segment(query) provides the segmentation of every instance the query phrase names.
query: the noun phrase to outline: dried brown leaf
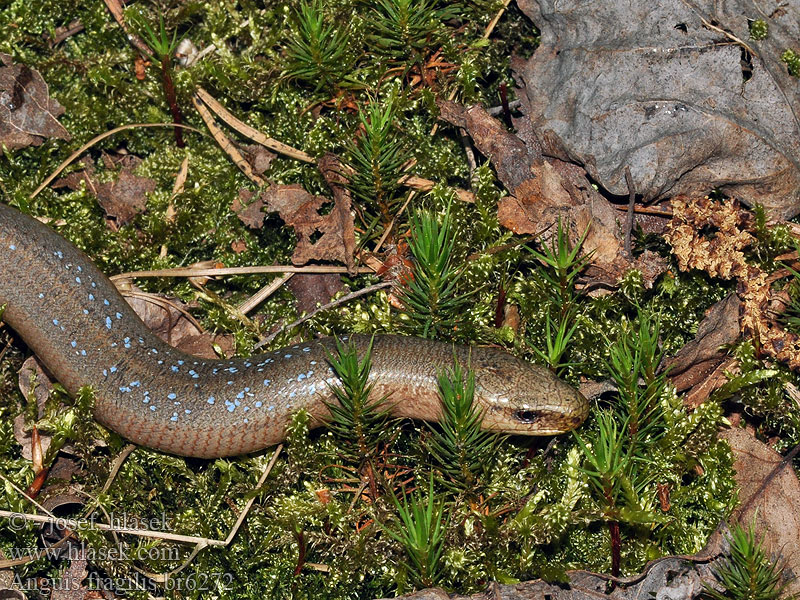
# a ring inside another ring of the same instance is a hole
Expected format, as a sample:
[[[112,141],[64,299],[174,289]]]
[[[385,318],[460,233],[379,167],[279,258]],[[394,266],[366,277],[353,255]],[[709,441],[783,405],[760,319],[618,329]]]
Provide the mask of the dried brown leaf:
[[[702,385],[707,381],[709,374],[713,373],[724,360],[724,352],[721,347],[735,342],[740,335],[739,315],[741,303],[736,294],[731,294],[709,308],[699,327],[694,339],[682,347],[674,357],[666,361],[665,365],[669,370],[669,376],[678,391],[682,391],[698,385]]]
[[[522,122],[519,137],[507,131],[505,127],[479,106],[465,108],[451,102],[440,101],[441,118],[468,131],[478,149],[489,158],[502,182],[511,193],[498,202],[498,218],[501,224],[516,233],[540,235],[545,242],[554,234],[559,218],[569,226],[570,241],[575,245],[586,232],[583,248],[584,252],[592,252],[592,263],[586,273],[589,290],[613,287],[624,273],[631,269],[640,269],[647,287],[666,269],[666,261],[654,253],[647,252],[633,260],[625,254],[623,224],[617,210],[595,190],[582,168],[556,158],[542,156],[539,143],[533,131]]]
[[[128,223],[138,214],[146,209],[146,194],[154,192],[157,183],[149,178],[135,175],[127,169],[122,169],[116,181],[96,185],[96,193],[98,202],[105,212],[107,219],[111,220],[119,227]]]
[[[46,139],[53,138],[70,140],[71,136],[56,119],[66,111],[57,101],[49,96],[48,86],[38,72],[25,65],[14,64],[10,55],[1,53],[0,54],[0,80],[0,150],[4,146],[10,150],[41,145]]]
[[[752,434],[743,429],[731,429],[724,432],[723,436],[730,444],[735,457],[734,466],[739,493],[740,507],[733,513],[733,518],[746,528],[755,520],[755,530],[765,536],[765,548],[776,557],[779,553],[786,562],[786,568],[796,573],[800,573],[800,490],[800,482],[790,463],[782,465],[783,457],[768,446],[754,438]],[[800,580],[794,579],[789,586],[788,593],[800,593]],[[775,468],[783,466],[774,472]]]
[[[325,304],[344,288],[341,278],[338,274],[307,274],[297,273],[286,283],[294,295],[297,302],[297,309],[299,313],[307,313],[313,310],[319,305]]]
[[[126,300],[133,308],[146,325],[150,329],[164,341],[172,346],[190,354],[205,358],[219,358],[214,346],[219,347],[225,355],[231,355],[235,346],[231,335],[215,335],[201,329],[194,319],[189,317],[187,311],[187,305],[177,299],[164,299],[158,296],[138,292],[133,296],[126,296]]]

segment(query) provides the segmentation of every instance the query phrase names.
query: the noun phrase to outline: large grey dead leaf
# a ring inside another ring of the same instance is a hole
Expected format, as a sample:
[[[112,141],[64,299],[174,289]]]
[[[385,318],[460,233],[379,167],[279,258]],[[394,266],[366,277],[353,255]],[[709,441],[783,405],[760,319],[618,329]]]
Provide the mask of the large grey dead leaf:
[[[761,203],[777,218],[800,214],[800,85],[780,60],[780,54],[800,41],[799,0],[755,2],[749,0],[711,1],[668,0],[663,2],[557,0],[519,0],[518,5],[542,31],[542,43],[529,61],[515,61],[523,107],[542,143],[543,153],[581,164],[596,182],[613,194],[626,195],[625,166],[631,169],[637,192],[650,200],[682,194],[696,194],[719,188],[749,204]],[[763,41],[749,40],[749,19],[764,19],[769,25],[769,36]]]
[[[55,99],[50,98],[47,85],[40,74],[26,65],[15,65],[9,55],[0,53],[0,72],[0,153],[4,147],[10,150],[41,145],[45,139],[54,137],[66,140],[70,139],[69,132],[56,120],[65,110]]]

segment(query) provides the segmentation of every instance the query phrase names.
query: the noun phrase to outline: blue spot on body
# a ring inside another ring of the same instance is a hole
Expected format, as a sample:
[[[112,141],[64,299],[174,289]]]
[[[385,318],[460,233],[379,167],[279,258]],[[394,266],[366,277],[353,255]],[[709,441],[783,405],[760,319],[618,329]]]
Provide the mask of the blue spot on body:
[[[75,281],[79,284],[81,284],[82,283],[80,277],[75,277]]]
[[[9,247],[9,249],[13,251],[14,250],[16,250],[16,246],[14,244],[10,244]]]
[[[96,288],[96,284],[93,280],[91,283],[91,287],[94,288]]]
[[[179,360],[178,359],[177,364],[182,366],[184,363],[184,361],[183,360]]]
[[[177,396],[175,393],[171,392],[166,396],[170,399],[173,400],[175,400]]]
[[[122,314],[118,312],[116,312],[115,315],[118,320],[122,318]]]
[[[157,408],[153,405],[151,405],[150,408],[151,411],[155,411],[156,409]]]
[[[108,329],[110,330],[112,326],[112,323],[111,318],[107,316],[105,320],[105,324],[107,328]]]
[[[74,349],[77,345],[77,342],[75,341],[71,341],[70,344]]]
[[[243,399],[244,397],[244,392],[242,391],[243,392],[239,392],[236,397],[239,399]]]
[[[177,413],[173,413],[172,417],[170,419],[171,421],[176,422],[178,420],[178,416]]]
[[[106,299],[104,299],[103,302],[105,306],[109,306],[110,304],[108,300]]]
[[[263,385],[266,387],[268,387],[270,385],[271,381],[270,379],[266,379],[263,381]]]
[[[263,404],[261,400],[255,402],[255,406],[256,408],[260,408],[262,405]]]
[[[175,365],[174,364],[171,368],[172,372],[178,373],[177,372],[179,371],[179,367]]]
[[[38,297],[41,299],[42,298],[44,298],[44,294],[43,293],[39,293]]]
[[[284,358],[288,359],[292,358],[292,354],[286,354],[285,353]]]
[[[311,348],[309,347],[304,347],[303,350],[303,352],[310,352]]]
[[[88,313],[90,312],[86,309],[83,309],[83,313],[86,315],[90,314]]]
[[[95,296],[91,293],[90,294],[89,292],[88,297],[90,301],[94,301],[95,300]]]
[[[190,409],[186,409],[184,410],[185,414],[190,414],[191,412],[191,410]]]
[[[107,377],[108,375],[108,371],[105,369],[104,368],[102,372],[103,374],[103,375]]]
[[[117,371],[117,367],[115,366],[113,366],[110,368],[110,372],[113,373]]]
[[[210,396],[207,401],[209,404],[213,405],[215,402],[215,398],[214,396]]]
[[[58,326],[59,324],[59,323],[58,319],[53,319],[52,321],[55,326]]]

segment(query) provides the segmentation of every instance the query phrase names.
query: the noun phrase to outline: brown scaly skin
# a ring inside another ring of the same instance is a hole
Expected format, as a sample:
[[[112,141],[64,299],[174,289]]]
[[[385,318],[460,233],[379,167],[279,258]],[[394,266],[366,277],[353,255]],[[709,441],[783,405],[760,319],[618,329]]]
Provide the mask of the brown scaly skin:
[[[339,383],[327,362],[328,352],[335,351],[335,342],[330,338],[299,344],[262,355],[225,361],[201,359],[175,350],[150,332],[106,277],[92,263],[87,256],[43,224],[0,203],[0,306],[7,304],[3,320],[16,331],[71,394],[87,384],[96,392],[95,416],[98,421],[136,443],[175,454],[206,458],[236,455],[258,450],[281,441],[292,413],[303,407],[313,416],[312,426],[323,425],[331,395],[328,384]],[[575,390],[544,369],[496,349],[459,346],[420,338],[380,335],[374,337],[371,377],[377,395],[390,395],[394,415],[435,421],[441,415],[436,375],[456,358],[464,365],[469,363],[476,373],[476,400],[485,412],[484,426],[493,430],[524,435],[549,435],[565,432],[579,425],[588,413],[588,402]],[[369,343],[370,337],[356,335],[349,337],[362,354]]]

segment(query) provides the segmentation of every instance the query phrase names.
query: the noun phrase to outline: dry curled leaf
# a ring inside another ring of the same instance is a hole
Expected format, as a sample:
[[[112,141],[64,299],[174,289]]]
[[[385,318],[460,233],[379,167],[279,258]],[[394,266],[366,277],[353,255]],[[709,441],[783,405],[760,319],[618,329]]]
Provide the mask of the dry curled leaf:
[[[725,359],[725,354],[721,347],[734,343],[740,334],[739,314],[741,302],[736,294],[730,294],[725,298],[714,304],[707,312],[700,324],[694,339],[682,347],[674,357],[665,362],[671,381],[679,392],[701,385],[708,380],[709,374],[714,372]]]
[[[797,2],[785,10],[777,0],[758,5],[748,0],[640,3],[615,0],[600,2],[540,0],[520,0],[518,6],[541,30],[541,43],[530,60],[514,60],[522,109],[542,142],[543,153],[582,165],[597,184],[614,195],[628,195],[624,169],[630,169],[637,193],[650,201],[682,194],[703,195],[716,187],[748,204],[762,203],[776,219],[800,213],[800,88],[779,57],[786,48],[795,48],[800,37]],[[760,17],[766,20],[770,34],[760,42],[749,38],[749,21]]]
[[[338,274],[313,274],[297,273],[286,283],[295,297],[297,304],[298,313],[309,313],[320,305],[325,304],[344,288],[341,278]]]
[[[465,108],[451,102],[439,101],[441,118],[468,131],[477,149],[487,157],[495,168],[499,178],[511,194],[500,199],[498,206],[498,219],[501,225],[518,234],[534,234],[548,240],[554,233],[559,219],[568,225],[570,240],[574,245],[586,233],[583,248],[584,252],[592,252],[592,262],[586,273],[589,289],[614,286],[622,275],[630,269],[640,270],[647,287],[666,269],[666,261],[655,253],[646,252],[632,259],[624,252],[624,229],[620,214],[592,185],[582,168],[563,160],[541,155],[541,144],[529,123],[517,119],[518,135],[512,134],[496,119],[480,106]]]
[[[89,192],[97,198],[99,204],[106,214],[107,224],[113,229],[123,226],[146,208],[146,194],[154,192],[157,183],[149,178],[134,175],[133,171],[141,162],[140,158],[130,155],[123,155],[115,160],[104,154],[105,168],[112,169],[120,165],[121,169],[115,180],[102,184],[97,180],[95,164],[90,157],[83,158],[84,170],[76,171],[54,182],[53,188],[66,187],[77,191],[84,183]]]
[[[746,528],[755,520],[755,530],[765,536],[765,548],[775,556],[781,555],[786,562],[788,572],[800,573],[800,482],[790,463],[783,465],[783,457],[744,429],[729,429],[722,436],[730,443],[735,459],[734,466],[739,493],[740,507],[733,513],[733,518]],[[789,594],[800,592],[800,580],[794,579],[787,590]]]
[[[252,228],[263,227],[266,212],[277,212],[286,225],[294,229],[298,241],[292,256],[293,265],[304,265],[313,261],[332,261],[344,263],[351,272],[354,268],[355,237],[350,194],[344,185],[346,180],[341,174],[341,168],[335,156],[328,154],[320,159],[318,166],[333,193],[333,208],[326,214],[322,214],[331,200],[321,196],[314,196],[297,184],[285,185],[270,185],[258,198],[253,198],[253,193],[243,188],[230,206],[244,224]]]
[[[32,146],[40,146],[46,139],[53,138],[67,140],[71,139],[69,133],[56,119],[66,111],[57,101],[49,96],[48,86],[38,72],[25,65],[14,64],[10,55],[0,53],[0,92],[0,153],[3,147],[11,150]]]
[[[54,380],[34,356],[30,356],[23,364],[18,373],[18,387],[25,398],[35,397],[37,408],[37,419],[44,417],[45,404],[53,388]],[[27,460],[32,460],[34,454],[32,446],[34,442],[33,430],[25,428],[25,414],[19,414],[14,421],[14,432],[15,438],[22,448],[22,455]],[[42,453],[46,454],[52,440],[51,436],[39,432],[37,437]]]
[[[204,331],[188,313],[186,304],[177,299],[167,299],[137,291],[135,295],[126,295],[126,300],[150,330],[171,346],[193,355],[204,358],[218,358],[217,347],[227,356],[233,354],[234,344],[232,336],[214,334]]]
[[[106,214],[107,219],[114,222],[116,226],[120,227],[128,223],[138,214],[146,209],[146,194],[154,192],[157,183],[152,179],[135,175],[130,170],[122,169],[116,181],[100,184],[96,186],[98,202]]]

